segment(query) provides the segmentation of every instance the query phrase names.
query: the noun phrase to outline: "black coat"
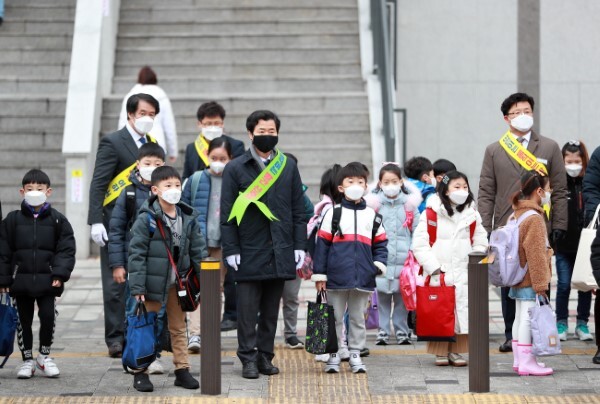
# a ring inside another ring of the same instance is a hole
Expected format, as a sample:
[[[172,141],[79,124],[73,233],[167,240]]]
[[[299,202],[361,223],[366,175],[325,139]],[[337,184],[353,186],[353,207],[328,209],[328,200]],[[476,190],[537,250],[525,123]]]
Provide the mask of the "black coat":
[[[568,204],[568,220],[567,237],[557,242],[555,248],[557,253],[562,253],[575,254],[577,253],[581,232],[584,226],[584,208],[582,186],[583,179],[579,177],[574,178],[570,176],[567,176]]]
[[[23,202],[20,209],[9,213],[0,226],[0,287],[10,287],[11,296],[25,296],[36,297],[50,295],[60,296],[64,289],[64,283],[68,281],[75,264],[76,245],[72,227],[66,218],[47,204],[40,212],[39,216],[35,219],[30,206]],[[61,280],[63,284],[60,288],[52,288],[52,281],[56,279]]]
[[[259,201],[264,202],[278,220],[269,221],[255,204],[250,204],[239,226],[236,220],[228,221],[232,207],[240,192],[244,192],[262,171],[249,150],[241,156],[227,164],[224,171],[221,198],[221,222],[223,257],[237,254],[241,254],[241,264],[235,274],[236,281],[256,281],[272,279],[283,279],[288,280],[296,278],[294,250],[306,250],[306,226],[307,222],[305,213],[301,178],[295,162],[288,158],[286,165],[279,178]]]
[[[591,220],[597,207],[600,203],[600,146],[593,153],[587,166],[586,172],[584,176],[583,187],[585,206],[585,219],[586,225]]]
[[[196,150],[194,141],[186,146],[184,166],[182,178],[185,180],[197,171],[202,170],[206,168],[206,166],[199,156]],[[245,151],[243,142],[235,139],[227,135],[221,135],[232,145],[232,154],[234,158],[238,157],[244,154]]]
[[[590,257],[592,268],[593,274],[595,278],[598,285],[600,285],[600,227],[598,227],[596,235],[591,247],[591,259]]]

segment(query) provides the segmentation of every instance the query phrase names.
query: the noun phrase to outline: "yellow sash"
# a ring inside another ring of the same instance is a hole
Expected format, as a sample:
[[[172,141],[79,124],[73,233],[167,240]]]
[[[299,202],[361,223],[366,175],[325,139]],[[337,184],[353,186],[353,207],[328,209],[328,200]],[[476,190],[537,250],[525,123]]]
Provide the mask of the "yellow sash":
[[[126,187],[131,184],[129,177],[132,170],[136,167],[137,161],[131,165],[121,172],[110,182],[104,199],[103,206],[105,206],[109,204],[117,198],[123,190]],[[152,143],[156,143],[156,140],[148,134],[146,134],[146,138]]]
[[[524,147],[521,143],[516,140],[509,129],[499,141],[500,144],[510,157],[511,157],[524,168],[529,171],[534,170],[541,174],[548,176],[548,172],[546,167],[543,163],[539,162],[535,156]],[[549,218],[550,207],[546,203],[543,208]]]
[[[194,142],[196,150],[198,155],[205,165],[207,167],[210,165],[208,159],[208,150],[209,144],[207,140],[200,134]]]

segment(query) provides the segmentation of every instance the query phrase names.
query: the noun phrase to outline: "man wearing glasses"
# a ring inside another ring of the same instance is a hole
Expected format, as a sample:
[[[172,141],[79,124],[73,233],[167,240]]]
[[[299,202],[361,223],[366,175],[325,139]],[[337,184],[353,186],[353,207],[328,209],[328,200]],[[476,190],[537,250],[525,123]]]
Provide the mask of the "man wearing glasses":
[[[500,140],[489,145],[486,149],[481,170],[478,200],[478,207],[484,227],[488,233],[497,228],[505,225],[512,212],[511,196],[519,190],[520,177],[525,171],[535,170],[550,177],[550,184],[553,189],[550,204],[545,209],[550,219],[549,228],[552,243],[566,236],[568,215],[567,200],[567,176],[560,148],[555,141],[540,135],[531,130],[533,124],[534,98],[524,93],[515,93],[506,98],[500,107],[508,129]],[[516,342],[512,342],[512,326],[515,316],[515,301],[508,298],[509,287],[503,287],[501,292],[506,341],[498,348],[502,352],[510,352]]]

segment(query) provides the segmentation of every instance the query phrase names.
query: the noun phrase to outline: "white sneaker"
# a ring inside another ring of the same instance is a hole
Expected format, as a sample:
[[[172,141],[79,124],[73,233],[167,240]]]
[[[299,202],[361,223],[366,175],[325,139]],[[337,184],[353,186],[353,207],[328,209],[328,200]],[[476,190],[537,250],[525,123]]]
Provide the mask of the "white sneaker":
[[[60,372],[53,360],[53,359],[48,356],[39,354],[36,360],[36,368],[40,370],[44,376],[52,378],[60,376]]]
[[[342,361],[348,361],[350,357],[350,355],[349,351],[347,347],[341,347],[340,349],[339,347],[338,353],[337,353],[341,360]]]
[[[23,362],[23,364],[19,367],[17,375],[18,379],[28,379],[30,378],[34,375],[35,371],[35,367],[34,362],[31,358],[31,360],[27,360]]]
[[[320,362],[322,362],[327,363],[330,357],[330,354],[320,354],[315,356],[315,361]]]
[[[341,360],[339,356],[340,355],[333,353],[335,354],[330,354],[330,357],[325,366],[323,370],[327,373],[339,373],[339,371]]]
[[[592,335],[589,331],[588,325],[584,324],[580,324],[582,325],[577,325],[575,332],[575,334],[579,339],[581,341],[591,341],[594,339]]]
[[[189,339],[188,346],[188,350],[193,353],[197,353],[200,351],[201,347],[201,340],[200,336],[193,336]]]
[[[365,365],[364,365],[360,356],[360,352],[358,351],[352,351],[350,354],[350,358],[349,360],[352,373],[366,373],[367,369]]]
[[[161,362],[159,358],[156,359],[156,360],[152,362],[148,368],[148,373],[151,374],[162,374],[164,373],[164,369]]]

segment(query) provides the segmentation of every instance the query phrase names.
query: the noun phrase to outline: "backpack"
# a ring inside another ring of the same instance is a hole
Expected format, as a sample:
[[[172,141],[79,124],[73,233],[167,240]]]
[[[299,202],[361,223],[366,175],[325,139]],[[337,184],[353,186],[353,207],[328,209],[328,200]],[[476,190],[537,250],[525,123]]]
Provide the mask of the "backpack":
[[[513,286],[521,282],[524,278],[527,271],[527,263],[524,268],[520,266],[519,253],[519,226],[526,218],[539,214],[532,209],[522,214],[517,220],[512,214],[505,226],[492,231],[490,237],[489,249],[490,249],[488,266],[490,283],[496,286],[507,287]]]
[[[193,174],[190,179],[191,181],[191,189],[190,204],[193,205],[193,202],[196,194],[203,174],[203,169],[202,171],[198,171]]]
[[[136,212],[136,190],[134,185],[130,184],[125,188],[126,198],[125,206],[127,222],[127,230],[130,230],[133,225],[134,219]]]
[[[434,246],[433,245],[437,239],[437,214],[432,208],[428,207],[425,212],[426,212],[427,224],[427,231],[429,235],[429,242],[430,246]],[[476,226],[476,221],[474,221],[469,225],[470,239],[472,245],[473,243],[473,239]]]
[[[339,233],[341,239],[344,237],[339,226],[341,219],[342,209],[342,205],[336,205],[333,209],[333,214],[331,228],[331,234],[334,236]],[[382,215],[376,212],[374,217],[373,224],[371,240],[374,240],[383,220]]]
[[[4,356],[4,360],[0,364],[0,368],[4,368],[3,367],[13,352],[14,346],[15,335],[18,319],[17,310],[13,305],[8,293],[0,294],[0,356]]]

